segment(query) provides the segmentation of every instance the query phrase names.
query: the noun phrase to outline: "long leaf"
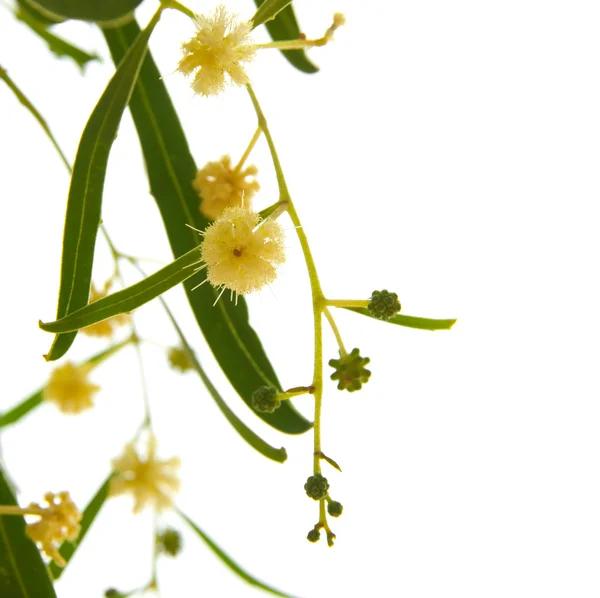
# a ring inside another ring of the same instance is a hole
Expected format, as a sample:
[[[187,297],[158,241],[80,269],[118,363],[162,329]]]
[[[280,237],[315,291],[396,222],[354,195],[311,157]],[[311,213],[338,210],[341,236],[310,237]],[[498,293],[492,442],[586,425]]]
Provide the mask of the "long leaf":
[[[293,1],[291,0],[265,0],[258,9],[252,19],[253,23],[253,29],[264,23],[273,19]]]
[[[123,114],[138,76],[150,36],[163,11],[159,9],[146,28],[135,40],[93,111],[83,132],[73,169],[64,230],[60,288],[57,313],[57,319],[86,305],[88,301],[96,237],[100,219],[103,188],[109,154]],[[65,354],[75,339],[76,333],[56,336],[46,359],[50,361],[58,359]]]
[[[198,198],[191,184],[196,174],[196,167],[178,117],[156,65],[148,52],[130,103],[130,108],[142,147],[151,190],[161,214],[174,256],[180,256],[199,245],[201,238],[185,224],[203,230],[207,225],[198,208]],[[196,319],[220,366],[242,399],[250,406],[252,392],[261,385],[272,385],[282,390],[279,381],[256,333],[249,324],[246,303],[241,297],[236,307],[231,301],[221,300],[213,307],[216,296],[209,283],[192,292],[192,288],[202,280],[198,278],[183,284]],[[286,400],[274,414],[259,414],[262,419],[277,429],[290,434],[304,433],[311,428],[311,424],[296,411]],[[119,64],[128,48],[139,33],[138,24],[133,22],[123,27],[103,30],[115,64]]]
[[[273,41],[292,40],[298,39],[300,35],[300,31],[292,5],[289,5],[278,13],[275,19],[266,22],[265,25]],[[315,73],[319,70],[307,57],[303,50],[285,50],[281,53],[294,67],[303,72],[309,74]],[[259,10],[265,0],[254,0]]]
[[[25,533],[25,522],[22,516],[9,515],[11,516],[0,515],[0,597],[5,598],[56,598],[56,594],[38,549]],[[9,505],[16,506],[17,502],[5,475],[0,466],[0,505]]]
[[[83,71],[86,64],[100,58],[95,54],[91,54],[77,47],[63,39],[55,35],[48,30],[46,25],[32,17],[30,12],[20,9],[15,14],[16,18],[25,24],[42,39],[46,42],[50,51],[54,53],[57,57],[61,57],[65,56],[71,58],[79,67]]]
[[[108,496],[111,477],[109,477],[99,489],[83,511],[80,526],[80,532],[76,542],[64,541],[59,550],[66,563],[65,567],[59,567],[54,561],[50,563],[49,568],[53,579],[58,579],[61,575],[76,551],[80,546],[90,527],[99,513]]]
[[[5,413],[0,415],[0,428],[4,428],[8,426],[16,423],[37,407],[43,402],[43,388],[41,388],[26,399]],[[128,339],[94,355],[81,365],[97,365],[115,353],[131,341]]]
[[[143,280],[122,290],[95,301],[82,308],[70,313],[66,316],[55,321],[46,323],[40,322],[40,328],[46,332],[61,333],[75,331],[97,323],[123,313],[128,313],[148,302],[195,274],[193,266],[199,261],[200,251],[195,248]]]
[[[290,595],[282,592],[262,582],[255,578],[243,569],[230,557],[206,534],[189,518],[183,513],[177,509],[179,515],[207,545],[220,560],[234,573],[248,583],[274,595],[286,598],[290,598]]]
[[[128,16],[143,0],[32,0],[25,0],[33,8],[49,18],[65,18],[99,22],[114,21]]]
[[[433,331],[440,330],[449,330],[456,323],[457,319],[430,319],[399,314],[398,314],[386,322],[393,324],[411,328]],[[380,321],[372,316],[366,308],[358,308],[346,307],[344,308]]]

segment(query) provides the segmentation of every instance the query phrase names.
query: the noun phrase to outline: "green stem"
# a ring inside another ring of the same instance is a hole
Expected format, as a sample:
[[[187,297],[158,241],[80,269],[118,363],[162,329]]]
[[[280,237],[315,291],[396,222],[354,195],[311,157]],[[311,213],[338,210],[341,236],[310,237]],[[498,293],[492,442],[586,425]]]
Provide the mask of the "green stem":
[[[189,17],[195,21],[197,16],[193,11],[182,4],[176,0],[160,0],[161,4],[164,8],[169,8],[174,9],[184,14]]]
[[[336,299],[326,299],[324,303],[328,306],[337,307],[363,307],[365,308],[369,306],[370,300],[358,300]]]
[[[258,126],[255,132],[244,153],[238,163],[233,170],[233,174],[237,174],[242,168],[245,162],[249,156],[260,136],[262,131]]]
[[[340,352],[341,356],[344,357],[347,355],[347,352],[344,345],[337,325],[328,308],[324,306],[323,312],[329,323],[331,327],[337,342]]]

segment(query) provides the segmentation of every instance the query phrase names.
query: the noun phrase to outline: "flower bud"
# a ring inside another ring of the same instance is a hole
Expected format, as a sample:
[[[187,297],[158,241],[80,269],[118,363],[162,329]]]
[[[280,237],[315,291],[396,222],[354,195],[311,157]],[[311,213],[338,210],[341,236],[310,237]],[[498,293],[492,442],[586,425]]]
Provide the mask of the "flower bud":
[[[374,317],[386,321],[390,319],[398,313],[401,309],[401,305],[398,299],[398,294],[389,292],[386,289],[381,291],[373,291],[370,301],[367,307],[368,311]]]
[[[278,398],[279,393],[276,388],[269,386],[261,386],[253,392],[251,400],[253,408],[258,412],[263,413],[271,413],[280,407],[281,402]]]
[[[340,355],[340,359],[333,359],[329,361],[329,365],[335,369],[335,372],[330,376],[333,381],[337,380],[339,385],[336,387],[340,390],[347,390],[351,392],[361,389],[363,384],[367,382],[371,376],[371,372],[364,367],[370,362],[369,358],[359,356],[359,348],[354,348],[351,353],[344,355]]]
[[[323,499],[327,496],[329,487],[328,481],[319,472],[309,477],[305,483],[304,488],[308,496],[314,500],[319,500]]]

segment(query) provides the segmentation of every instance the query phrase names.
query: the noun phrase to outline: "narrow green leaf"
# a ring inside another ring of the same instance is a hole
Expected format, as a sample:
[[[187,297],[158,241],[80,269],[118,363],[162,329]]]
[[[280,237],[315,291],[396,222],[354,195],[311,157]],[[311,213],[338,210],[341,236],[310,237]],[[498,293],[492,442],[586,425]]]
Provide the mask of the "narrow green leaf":
[[[36,34],[47,43],[48,47],[57,57],[61,57],[65,56],[71,58],[79,67],[83,71],[86,64],[91,61],[100,59],[97,55],[88,53],[75,46],[63,39],[55,35],[48,30],[45,24],[35,19],[30,12],[23,10],[19,8],[15,14],[15,17],[24,23]]]
[[[25,532],[25,522],[22,516],[8,515],[0,515],[0,597],[5,598],[57,598],[46,568],[37,547],[27,536]],[[10,485],[0,466],[0,505],[18,505]]]
[[[150,36],[163,10],[159,9],[146,28],[130,47],[124,59],[109,83],[89,119],[81,138],[72,174],[64,229],[60,287],[57,314],[57,319],[86,305],[88,301],[96,237],[100,219],[103,188],[109,154],[123,114],[138,76]],[[53,361],[64,355],[74,341],[76,332],[65,335],[57,335],[45,359]]]
[[[16,423],[38,406],[43,402],[43,387],[35,392],[29,397],[5,413],[0,415],[0,428],[4,428],[8,426]],[[96,354],[83,363],[86,365],[97,365],[128,344],[130,339],[112,346]]]
[[[61,575],[76,551],[80,546],[90,527],[94,521],[108,496],[111,477],[109,477],[102,485],[88,504],[82,514],[82,518],[80,524],[80,532],[76,542],[64,541],[59,550],[66,563],[65,567],[59,567],[54,561],[50,563],[49,568],[53,579],[58,579]]]
[[[300,35],[300,31],[292,5],[289,5],[278,13],[275,19],[264,23],[271,37],[274,41],[293,40],[298,39]],[[310,74],[317,72],[318,68],[307,58],[306,53],[302,50],[285,50],[281,52],[289,62],[299,70],[305,73]],[[254,0],[259,11],[265,0]]]
[[[46,323],[40,322],[40,328],[46,332],[61,333],[75,331],[123,313],[128,313],[148,302],[195,274],[193,266],[199,262],[200,253],[197,247],[187,253],[143,280],[120,291],[114,293],[91,303],[84,307],[70,313],[66,316],[55,321]]]
[[[114,21],[128,16],[143,0],[32,0],[25,0],[28,4],[48,18],[64,18],[98,22]]]
[[[27,0],[16,0],[16,6],[18,11],[24,12],[41,24],[47,27],[64,21],[64,19],[56,16],[52,17],[43,14],[28,3]]]
[[[0,78],[4,81],[14,94],[18,100],[32,115],[38,122],[48,137],[58,153],[66,167],[70,172],[70,164],[63,153],[44,119],[39,112],[16,85],[9,76],[6,70],[0,66]]]
[[[398,314],[386,322],[393,324],[411,328],[433,331],[440,330],[449,330],[456,323],[457,319],[429,319]],[[366,308],[357,308],[345,307],[345,309],[367,316],[379,321],[379,319],[373,317]]]
[[[274,595],[286,598],[290,598],[290,595],[282,592],[256,579],[243,569],[230,557],[206,534],[189,518],[182,512],[176,509],[181,518],[186,522],[207,545],[222,562],[234,573],[248,583]]]
[[[203,230],[207,225],[198,208],[199,199],[191,184],[197,170],[178,117],[156,65],[149,52],[146,57],[135,89],[130,102],[130,108],[142,147],[151,190],[161,214],[174,256],[181,256],[200,244],[202,238],[185,224]],[[251,393],[261,385],[272,385],[282,390],[272,366],[256,333],[250,325],[246,303],[241,296],[237,306],[225,299],[220,301],[213,307],[216,297],[214,289],[208,284],[191,291],[203,278],[189,280],[184,286],[191,307],[199,325],[220,366],[237,392],[251,409]],[[305,432],[312,427],[287,400],[275,413],[258,415],[272,426],[286,433],[297,434]],[[140,32],[136,21],[125,26],[103,31],[115,64],[119,64],[128,48]]]
[[[252,19],[253,23],[253,29],[264,23],[273,19],[284,9],[291,4],[292,0],[265,0],[259,7]]]

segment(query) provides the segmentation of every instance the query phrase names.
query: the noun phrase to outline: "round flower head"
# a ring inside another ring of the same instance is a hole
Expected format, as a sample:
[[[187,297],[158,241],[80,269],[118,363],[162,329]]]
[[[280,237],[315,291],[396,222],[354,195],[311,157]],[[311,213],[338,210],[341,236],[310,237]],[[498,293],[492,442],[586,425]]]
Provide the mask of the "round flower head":
[[[226,208],[220,217],[206,229],[201,247],[201,259],[207,266],[207,279],[212,286],[226,288],[238,294],[243,295],[255,292],[276,279],[276,266],[285,261],[284,248],[284,233],[280,224],[271,219],[261,220],[259,214],[243,207]]]
[[[67,361],[63,366],[57,368],[53,371],[47,384],[43,391],[43,399],[47,401],[54,402],[63,413],[76,414],[93,407],[92,396],[101,389],[97,385],[90,383],[87,379],[89,368],[83,365],[77,366]]]
[[[233,168],[231,164],[231,158],[227,155],[222,157],[220,161],[207,163],[203,168],[199,169],[192,185],[201,197],[200,212],[209,219],[214,220],[220,216],[225,208],[244,205],[248,208],[252,207],[250,201],[254,195],[260,188],[259,183],[253,178],[257,173],[257,167],[252,165],[244,169]]]
[[[249,83],[249,78],[240,63],[252,60],[257,49],[248,38],[253,26],[252,21],[239,22],[229,14],[224,6],[219,5],[211,16],[199,15],[196,20],[197,32],[193,38],[182,45],[183,58],[179,61],[178,70],[185,75],[195,74],[191,87],[196,93],[206,96],[219,94],[225,88],[227,74],[233,83],[241,86]]]

